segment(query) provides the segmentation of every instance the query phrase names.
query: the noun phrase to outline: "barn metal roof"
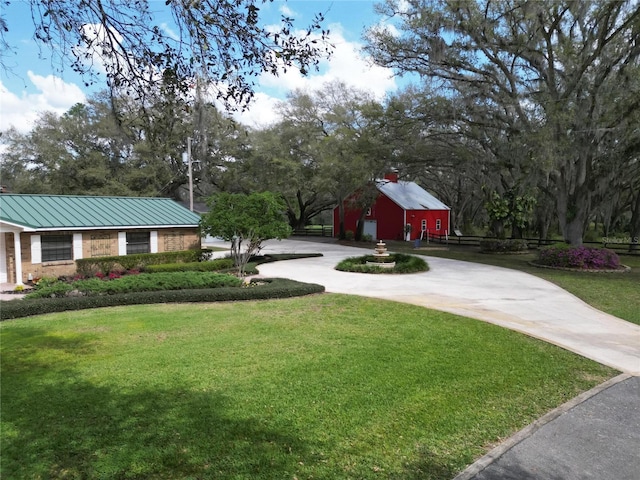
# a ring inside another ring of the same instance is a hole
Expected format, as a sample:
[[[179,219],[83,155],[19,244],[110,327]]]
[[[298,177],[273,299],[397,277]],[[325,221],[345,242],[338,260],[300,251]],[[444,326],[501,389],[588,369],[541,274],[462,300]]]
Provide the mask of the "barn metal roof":
[[[377,183],[377,189],[405,210],[450,210],[450,208],[443,203],[414,182],[401,181],[379,180]]]
[[[146,197],[114,197],[12,194],[0,194],[0,221],[33,230],[88,229],[99,229],[123,227],[169,227],[174,226],[189,227],[198,226],[200,216],[183,207],[171,199]]]

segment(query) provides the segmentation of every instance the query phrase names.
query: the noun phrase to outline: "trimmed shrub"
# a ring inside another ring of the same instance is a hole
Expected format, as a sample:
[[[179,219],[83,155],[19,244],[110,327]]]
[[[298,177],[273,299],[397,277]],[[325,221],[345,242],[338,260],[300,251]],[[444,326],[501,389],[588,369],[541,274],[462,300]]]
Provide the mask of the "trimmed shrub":
[[[614,251],[603,248],[582,246],[576,247],[565,244],[545,247],[539,250],[536,263],[543,265],[552,267],[601,270],[612,269],[614,270],[620,268],[620,261],[618,256]]]
[[[50,298],[61,297],[68,296],[66,295],[74,289],[69,283],[61,281],[57,281],[57,282],[49,284],[45,286],[40,286],[36,288],[33,292],[27,294],[25,298],[44,298],[48,297]],[[41,292],[46,292],[42,295]]]
[[[158,273],[181,272],[191,271],[206,272],[220,271],[233,269],[234,265],[232,258],[221,258],[215,260],[199,262],[179,263],[175,263],[156,265],[149,265],[144,267],[144,273]]]
[[[335,268],[336,270],[343,271],[363,273],[414,273],[428,271],[429,268],[425,260],[420,257],[405,254],[395,253],[386,258],[388,262],[396,262],[393,268],[380,267],[375,265],[368,265],[367,262],[376,262],[376,258],[372,255],[368,255],[357,257],[350,257],[340,262]]]
[[[98,295],[112,295],[121,293],[189,289],[213,288],[241,286],[242,282],[240,278],[227,274],[212,272],[175,272],[171,273],[141,274],[132,276],[126,276],[110,280],[103,280],[96,278],[75,281],[70,284],[60,282],[44,288],[40,288],[24,297],[28,299],[59,297],[71,294],[91,296]]]
[[[114,306],[163,303],[183,303],[256,300],[295,297],[325,292],[324,286],[299,282],[287,279],[262,279],[259,284],[250,284],[245,287],[224,287],[212,289],[203,289],[124,293],[112,295],[53,298],[28,299],[5,301],[0,302],[0,320],[5,320],[29,316],[58,312]]]
[[[134,254],[130,255],[88,258],[76,260],[77,272],[82,275],[88,277],[92,276],[99,272],[106,274],[113,271],[124,270],[142,269],[148,265],[152,265],[172,263],[180,263],[197,262],[208,260],[213,252],[204,248],[199,250],[192,250],[168,252],[156,253]]]
[[[175,272],[192,271],[229,271],[234,269],[233,259],[226,257],[204,262],[179,263],[160,265],[150,265],[144,268],[145,273]],[[249,260],[250,265],[245,269],[245,273],[250,274],[258,273],[254,265],[276,261],[315,257],[322,256],[322,254],[271,254],[267,255],[253,256]]]
[[[523,239],[508,239],[486,238],[480,241],[480,250],[484,253],[511,253],[526,252],[528,249],[527,241]]]

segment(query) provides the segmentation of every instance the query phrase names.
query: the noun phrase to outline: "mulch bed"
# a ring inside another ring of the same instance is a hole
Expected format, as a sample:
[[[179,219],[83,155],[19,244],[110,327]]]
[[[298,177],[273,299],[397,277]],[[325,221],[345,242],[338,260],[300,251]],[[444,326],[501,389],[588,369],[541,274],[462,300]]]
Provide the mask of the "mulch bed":
[[[616,269],[597,269],[579,268],[557,267],[546,265],[540,264],[533,261],[529,261],[528,264],[535,267],[556,270],[575,272],[600,273],[625,273],[630,271],[631,269],[629,266],[623,265]]]

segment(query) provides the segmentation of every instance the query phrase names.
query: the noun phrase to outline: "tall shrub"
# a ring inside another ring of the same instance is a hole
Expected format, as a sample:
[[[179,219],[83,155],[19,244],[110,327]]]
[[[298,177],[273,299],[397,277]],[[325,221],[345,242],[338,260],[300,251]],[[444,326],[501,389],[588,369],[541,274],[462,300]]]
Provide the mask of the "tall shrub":
[[[287,238],[292,232],[285,215],[286,207],[281,198],[270,192],[248,194],[240,194],[220,193],[211,197],[208,202],[210,209],[208,213],[204,215],[201,221],[202,232],[231,242],[231,254],[240,276],[244,276],[246,265],[250,258],[260,250],[263,242],[269,239],[280,239]]]

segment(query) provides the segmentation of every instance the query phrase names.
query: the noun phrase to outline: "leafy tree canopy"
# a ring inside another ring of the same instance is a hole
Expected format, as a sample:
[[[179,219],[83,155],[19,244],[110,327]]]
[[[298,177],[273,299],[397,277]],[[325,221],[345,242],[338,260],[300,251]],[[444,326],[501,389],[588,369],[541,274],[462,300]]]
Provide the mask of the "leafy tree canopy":
[[[271,239],[281,239],[286,238],[292,233],[284,213],[286,207],[281,198],[270,192],[246,194],[218,193],[211,197],[208,202],[210,209],[208,213],[203,216],[201,223],[202,232],[232,242],[231,253],[240,276],[244,275],[246,265],[251,256],[259,251],[264,241]]]
[[[405,72],[419,73],[426,83],[461,101],[460,108],[452,113],[469,137],[495,158],[494,165],[524,173],[516,180],[523,180],[529,165],[534,165],[553,193],[560,225],[566,240],[579,245],[596,197],[605,198],[622,176],[618,173],[634,156],[638,129],[632,125],[640,108],[640,85],[637,80],[640,66],[640,7],[633,1],[584,0],[579,2],[551,0],[482,0],[470,1],[388,0],[378,8],[382,14],[400,19],[396,30],[373,28],[368,33],[368,50],[379,64]]]
[[[316,66],[319,58],[331,52],[326,39],[328,31],[321,28],[322,14],[318,14],[305,30],[295,30],[293,18],[282,16],[279,26],[264,25],[260,18],[260,6],[273,0],[167,0],[163,2],[144,0],[29,0],[34,26],[33,38],[44,48],[51,50],[52,61],[61,71],[68,62],[75,71],[84,75],[88,84],[95,82],[101,69],[105,71],[109,87],[119,94],[125,93],[143,100],[167,74],[175,78],[174,87],[184,93],[191,88],[197,75],[217,86],[218,94],[230,106],[234,103],[246,103],[253,96],[254,78],[264,72],[275,74],[295,66],[304,74]],[[10,20],[0,16],[0,54],[13,47],[7,43],[4,33],[13,27]],[[166,25],[168,18],[172,18],[173,24]]]

